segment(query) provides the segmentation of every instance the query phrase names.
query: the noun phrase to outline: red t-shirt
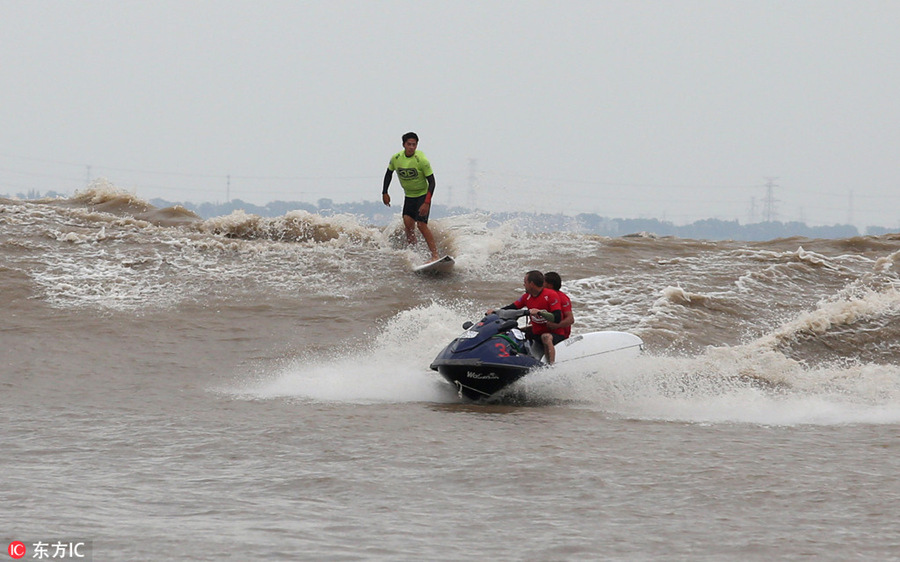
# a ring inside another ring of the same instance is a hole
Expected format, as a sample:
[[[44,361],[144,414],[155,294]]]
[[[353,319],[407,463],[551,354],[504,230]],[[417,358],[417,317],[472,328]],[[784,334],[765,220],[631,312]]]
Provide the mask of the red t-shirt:
[[[513,305],[518,309],[527,308],[531,309],[546,310],[550,312],[559,311],[561,312],[560,299],[556,291],[546,287],[534,298],[528,293],[523,294]],[[539,335],[550,331],[547,327],[547,322],[540,316],[535,317],[531,315],[532,331],[533,335]]]
[[[562,316],[565,319],[567,311],[571,315],[571,302],[568,296],[561,291],[556,291],[559,298]],[[571,325],[564,327],[555,329],[553,332],[564,336],[567,338],[571,335]]]

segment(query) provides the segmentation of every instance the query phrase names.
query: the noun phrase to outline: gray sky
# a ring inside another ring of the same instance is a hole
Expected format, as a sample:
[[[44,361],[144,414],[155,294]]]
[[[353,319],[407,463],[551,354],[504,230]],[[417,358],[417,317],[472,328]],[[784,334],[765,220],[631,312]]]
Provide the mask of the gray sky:
[[[776,219],[900,227],[900,2],[894,0],[744,1],[398,1],[112,1],[0,0],[0,194],[49,189],[73,194],[90,177],[103,177],[145,199],[160,197],[174,201],[225,201],[227,196],[259,204],[274,200],[378,201],[388,158],[401,149],[401,133],[416,130],[438,180],[436,203],[468,205],[491,211],[593,212],[612,217],[657,217],[680,224],[703,218],[764,220],[766,177],[775,178]],[[403,194],[395,178],[391,193],[397,201]]]

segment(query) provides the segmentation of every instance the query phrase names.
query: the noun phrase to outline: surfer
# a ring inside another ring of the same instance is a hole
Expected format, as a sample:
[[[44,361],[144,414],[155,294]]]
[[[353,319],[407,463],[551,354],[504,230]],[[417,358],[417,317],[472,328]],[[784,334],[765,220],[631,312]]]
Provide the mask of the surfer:
[[[548,322],[547,326],[551,329],[554,334],[560,334],[565,340],[571,335],[571,327],[574,323],[571,301],[567,295],[561,291],[561,276],[556,272],[546,272],[544,276],[545,285],[556,291],[559,297],[562,316],[561,322]]]
[[[517,309],[528,308],[530,313],[531,329],[525,329],[526,337],[530,340],[540,339],[547,357],[547,363],[552,364],[555,360],[555,345],[566,338],[560,334],[553,332],[549,327],[549,322],[561,323],[562,319],[562,313],[559,295],[551,288],[545,285],[545,276],[539,271],[533,270],[526,273],[523,282],[525,293],[512,304],[502,307],[502,309]],[[494,310],[490,310],[485,314],[492,314]]]
[[[388,190],[395,170],[405,193],[405,197],[402,214],[407,243],[413,246],[416,242],[415,229],[416,225],[427,243],[433,261],[440,258],[433,236],[428,225],[431,202],[436,183],[430,163],[423,153],[417,149],[419,137],[413,132],[408,132],[402,136],[404,150],[391,157],[383,182],[383,201],[386,206],[390,206],[391,199]]]

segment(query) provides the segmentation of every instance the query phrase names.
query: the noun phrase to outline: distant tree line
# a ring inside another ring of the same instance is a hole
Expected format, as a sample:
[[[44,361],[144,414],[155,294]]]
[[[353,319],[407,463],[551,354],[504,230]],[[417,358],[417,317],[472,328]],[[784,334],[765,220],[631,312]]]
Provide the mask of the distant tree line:
[[[627,219],[602,217],[596,214],[580,214],[573,216],[560,214],[510,213],[492,213],[491,218],[496,224],[517,219],[529,230],[540,232],[570,231],[611,236],[621,236],[644,232],[659,236],[671,236],[689,239],[763,241],[778,238],[799,237],[833,239],[848,238],[861,235],[854,225],[809,226],[801,222],[781,222],[777,221],[741,224],[736,220],[703,219],[683,226],[656,219]],[[236,210],[267,217],[277,217],[298,209],[322,215],[349,214],[362,217],[366,223],[376,226],[384,226],[396,218],[399,209],[385,207],[382,202],[335,203],[330,199],[319,199],[316,205],[300,202],[274,201],[262,207],[236,200],[221,204],[204,203],[199,205],[178,203],[204,218],[226,215]],[[470,209],[436,204],[432,206],[431,217],[436,219],[471,213]],[[877,235],[889,233],[892,229],[876,226],[866,228],[866,234]],[[151,203],[159,208],[176,204],[155,198]]]
[[[519,220],[524,228],[537,232],[568,231],[613,236],[646,233],[657,236],[671,236],[688,239],[760,241],[790,237],[822,238],[827,239],[850,238],[861,234],[854,225],[838,224],[830,226],[809,226],[803,223],[770,221],[743,225],[736,220],[703,219],[681,226],[657,219],[628,219],[603,217],[595,214],[580,214],[576,215],[523,213],[491,213],[491,220],[497,224],[511,220]],[[172,202],[158,198],[148,201],[156,207],[163,208],[179,205],[206,219],[230,214],[238,210],[264,217],[279,217],[297,209],[320,215],[348,214],[360,217],[362,221],[375,226],[385,226],[395,219],[399,209],[395,207],[387,208],[379,201],[344,203],[335,203],[330,198],[319,199],[316,204],[293,201],[274,201],[260,207],[237,199],[224,203],[206,203]],[[471,209],[434,204],[430,216],[435,219],[470,213]],[[878,226],[870,226],[866,228],[866,235],[883,235],[896,230]],[[26,194],[15,194],[19,199],[38,199],[43,197],[33,189]],[[42,196],[48,198],[66,196],[49,190]]]

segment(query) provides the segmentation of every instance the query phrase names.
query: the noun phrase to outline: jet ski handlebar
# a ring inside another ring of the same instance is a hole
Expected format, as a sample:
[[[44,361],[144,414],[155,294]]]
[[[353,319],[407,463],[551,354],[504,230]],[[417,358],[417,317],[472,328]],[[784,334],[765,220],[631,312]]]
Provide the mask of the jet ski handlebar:
[[[526,307],[525,309],[502,309],[491,311],[495,315],[501,320],[507,321],[517,319],[521,317],[529,315],[529,311]],[[463,324],[463,329],[467,330],[473,326],[475,322],[468,321]]]
[[[504,309],[496,310],[495,313],[499,318],[504,320],[515,319],[525,316],[529,315],[529,311],[526,307],[522,309]]]

